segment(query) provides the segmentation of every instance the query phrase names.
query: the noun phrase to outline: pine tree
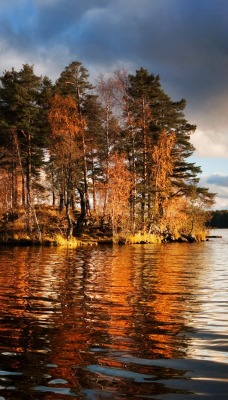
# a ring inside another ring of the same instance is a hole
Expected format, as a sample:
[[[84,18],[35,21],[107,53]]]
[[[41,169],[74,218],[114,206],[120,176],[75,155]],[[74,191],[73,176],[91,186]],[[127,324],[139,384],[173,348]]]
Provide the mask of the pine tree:
[[[34,220],[38,228],[33,201],[34,189],[43,190],[39,179],[45,165],[48,164],[46,177],[53,197],[53,205],[58,194],[60,199],[60,209],[65,208],[68,225],[67,236],[71,236],[73,232],[73,220],[76,202],[80,202],[80,214],[77,220],[75,233],[81,230],[91,216],[91,203],[93,206],[93,214],[100,217],[102,222],[111,223],[113,233],[130,229],[133,233],[137,231],[150,231],[156,226],[166,229],[175,226],[174,214],[183,217],[183,223],[179,224],[176,233],[190,231],[191,226],[202,226],[204,219],[203,211],[213,203],[214,194],[198,186],[200,167],[188,161],[194,150],[190,140],[195,127],[187,121],[184,115],[185,100],[173,101],[161,87],[160,78],[141,68],[133,75],[123,71],[118,71],[108,78],[101,75],[98,80],[96,89],[90,84],[88,72],[80,62],[75,61],[65,68],[53,86],[49,78],[36,76],[32,66],[25,64],[19,72],[14,70],[6,71],[0,79],[0,179],[8,179],[0,199],[4,207],[13,210],[22,204],[27,214],[27,227],[30,232],[34,229]]]
[[[69,95],[73,96],[76,102],[78,110],[78,115],[80,119],[80,124],[82,128],[80,137],[81,143],[81,158],[83,177],[80,183],[77,188],[79,193],[81,206],[81,214],[77,222],[79,228],[83,225],[84,221],[90,214],[89,187],[88,176],[87,131],[87,120],[85,110],[85,105],[87,97],[91,94],[92,86],[89,82],[89,75],[87,69],[83,66],[81,62],[75,61],[65,68],[56,82],[55,87],[55,91],[59,94],[64,96]]]
[[[185,101],[173,102],[161,87],[160,81],[160,77],[149,74],[147,70],[142,68],[137,70],[135,75],[129,75],[129,82],[126,90],[125,103],[125,119],[126,123],[125,134],[125,141],[131,168],[135,175],[135,194],[132,200],[134,204],[132,208],[135,209],[139,203],[141,208],[141,227],[144,231],[148,225],[155,216],[156,212],[157,185],[154,173],[156,167],[153,152],[158,145],[161,132],[166,132],[167,138],[173,133],[175,134],[175,144],[172,148],[171,156],[173,165],[172,172],[170,176],[173,191],[172,196],[176,193],[180,195],[185,195],[189,187],[198,182],[197,174],[200,172],[200,168],[187,161],[188,157],[193,154],[194,148],[190,142],[190,134],[195,130],[195,126],[188,123],[185,118],[183,112],[185,105]]]
[[[32,187],[33,179],[37,178],[43,159],[43,149],[41,143],[39,132],[38,119],[39,112],[38,101],[42,79],[34,74],[33,67],[25,64],[21,70],[17,72],[13,69],[4,73],[1,78],[0,100],[1,98],[0,110],[2,121],[4,125],[3,136],[5,136],[6,143],[5,150],[11,148],[14,155],[14,163],[16,170],[20,170],[22,183],[22,202],[27,208],[28,218],[27,227],[30,232],[32,228],[31,216],[32,210]],[[11,143],[10,147],[7,146],[10,141]]]

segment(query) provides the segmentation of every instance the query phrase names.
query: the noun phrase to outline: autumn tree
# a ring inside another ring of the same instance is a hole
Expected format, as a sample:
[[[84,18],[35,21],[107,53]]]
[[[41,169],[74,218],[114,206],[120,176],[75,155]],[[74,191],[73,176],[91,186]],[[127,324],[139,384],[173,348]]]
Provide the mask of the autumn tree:
[[[78,191],[80,196],[81,208],[81,214],[78,220],[78,227],[82,226],[84,221],[90,214],[89,188],[88,173],[88,159],[87,144],[88,134],[87,125],[88,127],[87,119],[87,115],[85,111],[85,104],[87,99],[91,94],[93,87],[88,80],[89,76],[87,69],[83,66],[81,62],[75,61],[65,68],[63,72],[60,75],[55,84],[55,92],[63,96],[70,95],[76,100],[78,117],[80,119],[81,133],[80,137],[81,145],[81,154],[83,173],[83,180],[78,187]]]
[[[61,200],[65,205],[67,222],[68,222],[67,236],[69,239],[72,235],[73,229],[73,222],[70,213],[70,207],[74,194],[75,190],[79,185],[81,177],[81,172],[78,168],[78,163],[80,159],[80,149],[79,145],[82,128],[80,117],[78,113],[78,107],[73,96],[61,96],[57,94],[51,99],[49,114],[49,122],[51,127],[52,135],[50,150],[50,158],[56,178],[56,184],[58,181],[58,189]]]
[[[161,153],[164,152],[165,158],[168,157],[165,163],[163,158],[164,175],[167,175],[167,166],[169,165],[173,172],[169,176],[169,181],[172,187],[172,196],[185,196],[192,185],[196,185],[199,180],[197,175],[201,170],[193,163],[188,162],[188,158],[192,155],[194,148],[190,141],[190,134],[195,131],[195,126],[188,123],[185,118],[183,112],[186,102],[182,100],[178,102],[173,102],[167,94],[163,90],[160,83],[160,77],[149,74],[147,70],[142,68],[137,70],[135,75],[129,75],[123,105],[123,111],[125,118],[125,128],[123,131],[123,140],[125,151],[129,160],[129,166],[135,182],[134,193],[131,198],[132,206],[132,212],[135,214],[132,220],[136,220],[136,213],[139,214],[139,206],[141,215],[141,230],[148,229],[157,213],[158,204],[161,203],[162,197],[165,191],[161,190],[161,183],[158,183],[162,175],[158,178],[158,170],[161,175]],[[171,139],[175,133],[175,139],[174,144]],[[165,137],[162,132],[167,132]],[[171,146],[171,153],[168,147]]]
[[[171,131],[168,135],[165,130],[159,134],[157,142],[154,146],[152,150],[152,159],[153,161],[152,172],[154,184],[153,193],[154,191],[152,210],[154,218],[156,221],[156,223],[163,214],[163,210],[172,192],[172,187],[171,180],[173,172],[173,159],[171,155],[172,150],[175,144],[175,133]]]
[[[100,210],[103,220],[109,221],[111,225],[112,235],[114,236],[121,233],[129,231],[130,227],[129,199],[132,182],[131,176],[127,168],[124,157],[117,154],[113,154],[110,160],[109,171],[109,177],[108,181],[101,183],[100,186],[99,196]]]
[[[67,237],[72,236],[74,206],[80,204],[76,227],[79,233],[90,217],[98,213],[104,224],[110,223],[113,235],[128,228],[131,232],[152,230],[158,225],[165,229],[173,227],[176,219],[171,216],[178,215],[186,223],[178,230],[182,232],[195,229],[204,219],[203,211],[212,204],[214,195],[205,188],[198,187],[200,168],[188,160],[195,150],[190,139],[196,127],[188,122],[184,116],[185,100],[173,101],[161,87],[160,78],[141,68],[133,74],[129,74],[125,71],[118,71],[110,76],[100,75],[96,83],[96,88],[91,85],[87,69],[78,61],[74,61],[64,69],[53,85],[49,78],[36,76],[32,66],[24,65],[20,71],[5,71],[0,80],[0,169],[1,177],[7,180],[4,194],[1,198],[2,208],[16,209],[20,204],[26,209],[28,230],[32,231],[35,217],[34,196],[35,190],[38,198],[45,186],[40,180],[45,165],[47,185],[52,193],[53,205],[58,195],[60,210],[65,207],[67,222]]]
[[[160,221],[159,226],[162,233],[172,234],[174,240],[182,237],[190,240],[205,240],[207,233],[207,224],[210,219],[210,214],[208,211],[214,202],[211,195],[209,199],[206,195],[199,194],[199,190],[196,186],[192,186],[192,189],[188,191],[188,195],[177,197],[171,197],[167,203]]]

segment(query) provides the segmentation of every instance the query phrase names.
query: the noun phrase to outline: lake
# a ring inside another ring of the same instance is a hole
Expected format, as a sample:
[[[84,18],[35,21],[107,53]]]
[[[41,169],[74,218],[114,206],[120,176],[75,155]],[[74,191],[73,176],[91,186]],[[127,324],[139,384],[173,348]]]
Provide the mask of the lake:
[[[73,249],[50,247],[0,247],[0,400],[29,399],[57,400],[62,399],[86,399],[90,400],[107,399],[187,399],[228,399],[228,393],[228,233],[227,229],[210,233],[223,236],[206,242],[188,244],[182,243],[118,246],[102,246]]]

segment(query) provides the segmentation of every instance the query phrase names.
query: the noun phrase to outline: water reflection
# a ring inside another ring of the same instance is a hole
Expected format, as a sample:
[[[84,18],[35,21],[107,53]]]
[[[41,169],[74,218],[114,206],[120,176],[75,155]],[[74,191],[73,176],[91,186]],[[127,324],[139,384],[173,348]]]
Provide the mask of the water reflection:
[[[218,268],[223,277],[219,281],[220,295],[213,284],[217,266],[213,264],[216,251],[214,244],[189,244],[106,247],[71,250],[56,248],[1,248],[0,295],[0,354],[0,394],[7,399],[60,399],[68,397],[87,399],[152,398],[181,398],[188,394],[190,398],[198,393],[211,395],[216,381],[216,393],[223,397],[224,386],[227,382],[223,362],[227,362],[225,344],[227,340],[227,275],[222,258]],[[211,381],[211,386],[206,383],[206,379]]]

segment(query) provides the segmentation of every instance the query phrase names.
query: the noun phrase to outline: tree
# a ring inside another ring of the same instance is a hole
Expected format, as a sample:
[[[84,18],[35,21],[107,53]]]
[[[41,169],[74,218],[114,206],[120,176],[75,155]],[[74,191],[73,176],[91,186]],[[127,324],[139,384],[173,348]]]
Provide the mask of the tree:
[[[97,81],[96,90],[98,94],[101,105],[101,124],[102,124],[99,137],[99,150],[98,155],[100,166],[100,172],[104,183],[109,184],[109,177],[110,163],[114,152],[119,150],[119,143],[118,138],[120,130],[120,127],[117,120],[115,116],[116,101],[115,94],[116,94],[117,82],[114,77],[105,78],[101,73]],[[106,213],[106,209],[108,200],[107,196],[104,200],[104,216]],[[105,193],[108,195],[108,192]]]
[[[213,204],[213,194],[208,197],[206,191],[204,195],[199,190],[196,186],[192,186],[190,193],[190,189],[187,196],[175,197],[170,198],[165,207],[164,212],[160,220],[160,224],[161,230],[168,233],[172,233],[174,239],[178,239],[181,236],[188,237],[195,236],[199,240],[205,239],[207,232],[206,225],[210,218],[210,213],[209,215],[208,210]]]
[[[49,121],[52,132],[52,142],[50,148],[50,155],[52,163],[53,164],[59,187],[59,194],[65,204],[67,221],[68,222],[67,237],[68,238],[72,237],[73,227],[73,222],[70,213],[70,206],[75,188],[79,185],[80,177],[80,171],[77,171],[77,166],[80,156],[79,139],[83,128],[80,117],[78,113],[78,107],[73,97],[71,96],[61,96],[56,94],[51,101],[51,106],[49,112]]]
[[[21,70],[17,73],[14,69],[5,72],[1,78],[0,98],[1,102],[0,107],[0,112],[2,120],[3,130],[3,140],[5,140],[5,148],[8,152],[10,148],[9,143],[10,140],[13,157],[13,160],[11,164],[12,172],[20,170],[22,185],[22,203],[27,209],[27,227],[30,232],[32,228],[31,214],[35,211],[33,210],[32,189],[33,179],[37,178],[41,166],[43,161],[43,149],[41,143],[41,138],[39,134],[38,120],[39,110],[38,101],[42,79],[34,74],[33,67],[25,64]]]
[[[132,209],[135,213],[138,204],[141,208],[141,229],[146,230],[157,213],[158,197],[161,196],[161,189],[158,185],[158,170],[160,167],[156,163],[161,161],[157,155],[162,149],[160,141],[161,135],[165,131],[168,139],[175,135],[175,141],[172,147],[172,152],[165,155],[172,159],[172,173],[170,177],[172,188],[172,195],[185,195],[189,187],[198,182],[197,174],[200,172],[200,168],[195,166],[195,164],[187,162],[187,158],[191,155],[194,149],[190,141],[190,133],[194,131],[195,127],[187,122],[184,117],[183,112],[185,105],[185,101],[173,102],[161,87],[160,81],[160,77],[149,74],[147,70],[142,68],[137,70],[135,75],[129,75],[128,84],[126,90],[124,110],[125,118],[125,150],[128,155],[130,168],[135,177],[135,185],[134,196],[132,196]],[[163,161],[164,167],[171,163]],[[168,148],[166,145],[166,153]]]
[[[91,216],[91,204],[93,208],[93,216],[99,213],[104,224],[110,222],[113,234],[128,229],[133,233],[137,231],[151,231],[158,226],[172,226],[171,215],[177,203],[176,215],[184,216],[187,222],[180,230],[188,230],[191,223],[194,229],[200,220],[205,220],[199,214],[213,203],[214,195],[205,188],[198,187],[200,168],[187,160],[194,150],[190,138],[196,127],[188,123],[184,116],[185,100],[173,101],[162,89],[159,76],[152,75],[144,68],[137,70],[135,74],[129,74],[125,71],[118,71],[108,78],[100,75],[95,89],[90,83],[88,72],[80,62],[76,61],[66,67],[54,84],[46,77],[42,78],[35,75],[32,66],[26,65],[18,72],[13,69],[4,73],[0,80],[0,176],[8,179],[4,196],[1,200],[3,207],[8,207],[13,210],[22,204],[26,210],[28,230],[32,232],[36,218],[34,204],[34,192],[37,200],[45,187],[45,183],[41,179],[45,165],[48,186],[51,191],[53,204],[58,194],[60,211],[65,207],[67,222],[67,237],[72,236],[73,220],[76,216],[75,207],[79,202],[80,208],[74,233],[79,232]]]
[[[129,231],[130,226],[129,225],[130,220],[129,209],[129,199],[132,181],[131,180],[131,176],[126,166],[124,157],[117,154],[113,154],[110,160],[109,171],[109,180],[100,184],[99,200],[101,209],[101,213],[102,212],[106,214],[102,216],[103,221],[105,219],[110,222],[113,236],[120,233]]]
[[[92,94],[87,96],[84,103],[84,114],[86,117],[86,148],[87,152],[86,156],[88,168],[88,174],[89,192],[92,192],[92,203],[94,216],[96,216],[97,209],[96,206],[96,199],[97,183],[101,180],[102,174],[101,159],[101,155],[103,152],[103,145],[102,136],[103,132],[102,121],[102,107],[97,97]]]
[[[61,74],[55,85],[55,91],[61,95],[69,95],[73,96],[77,104],[77,108],[78,116],[80,120],[81,132],[80,141],[81,139],[81,148],[83,171],[83,181],[78,187],[78,191],[80,196],[81,204],[81,214],[79,218],[77,223],[79,228],[81,227],[86,217],[90,215],[89,189],[88,176],[88,171],[87,148],[86,144],[87,140],[87,120],[85,110],[85,106],[86,100],[91,93],[92,87],[88,80],[89,75],[87,69],[81,64],[83,63],[76,61],[78,62],[73,62],[68,66],[64,70]]]
[[[154,183],[154,197],[153,212],[156,223],[163,214],[163,210],[172,191],[171,179],[173,172],[173,160],[171,154],[173,148],[175,144],[175,132],[170,132],[169,136],[164,129],[159,135],[157,142],[152,151],[152,158],[153,162],[152,171]]]
[[[131,123],[130,130],[130,134],[132,138],[132,131],[134,131],[134,150],[137,149],[137,164],[136,164],[138,180],[138,189],[141,207],[141,216],[142,230],[145,230],[146,226],[146,220],[148,216],[149,202],[148,184],[149,184],[148,180],[150,175],[149,166],[150,161],[149,158],[149,150],[152,146],[152,140],[153,138],[150,127],[152,119],[152,101],[156,99],[159,86],[159,78],[149,74],[143,68],[136,72],[136,76],[130,75],[129,77],[128,98],[127,96],[128,104],[128,119]]]

